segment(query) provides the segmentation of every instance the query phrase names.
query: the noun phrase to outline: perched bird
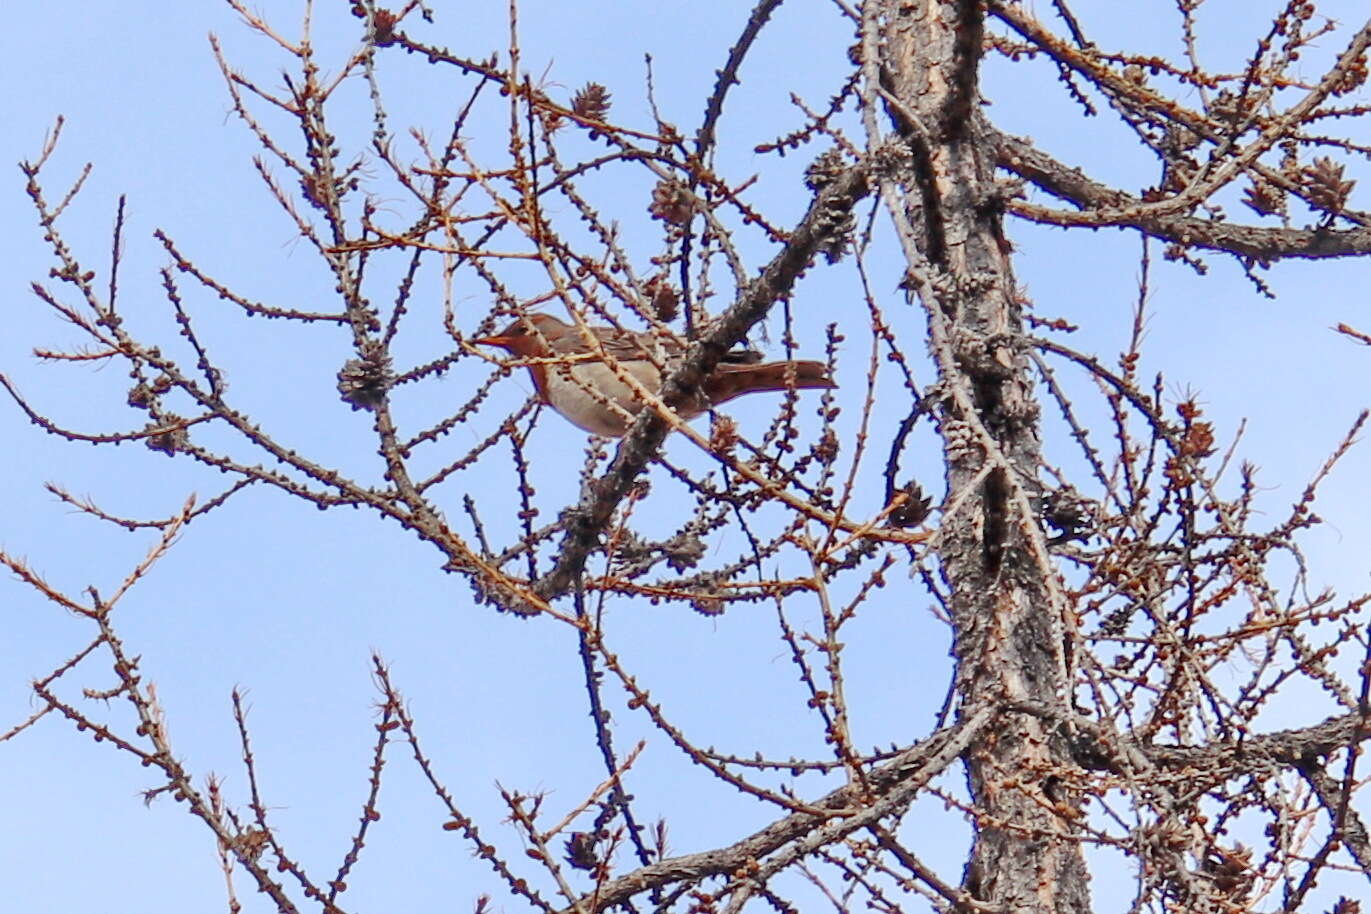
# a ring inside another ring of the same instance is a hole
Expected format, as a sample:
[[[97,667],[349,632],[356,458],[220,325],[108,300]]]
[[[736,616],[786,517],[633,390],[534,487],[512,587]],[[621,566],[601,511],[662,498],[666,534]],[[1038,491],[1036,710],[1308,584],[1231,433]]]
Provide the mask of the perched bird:
[[[527,366],[540,399],[572,423],[589,432],[606,437],[622,437],[644,405],[630,386],[588,345],[577,328],[545,313],[535,313],[519,318],[497,334],[472,340],[477,344],[500,347],[518,357],[532,359],[566,359],[562,362],[535,362]],[[760,362],[761,354],[750,350],[734,350],[725,356],[691,400],[677,406],[677,414],[686,421],[737,396],[754,392],[837,387],[821,361]],[[673,336],[598,326],[588,328],[605,352],[618,362],[619,367],[653,393],[659,392],[665,375],[685,353],[685,342]]]

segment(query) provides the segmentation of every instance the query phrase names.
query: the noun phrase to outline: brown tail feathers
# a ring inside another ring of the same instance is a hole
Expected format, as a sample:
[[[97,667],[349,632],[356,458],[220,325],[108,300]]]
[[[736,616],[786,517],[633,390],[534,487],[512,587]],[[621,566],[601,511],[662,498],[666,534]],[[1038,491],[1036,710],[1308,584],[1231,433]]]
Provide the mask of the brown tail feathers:
[[[836,388],[836,383],[829,377],[825,363],[808,360],[796,360],[747,365],[720,364],[705,385],[709,400],[717,405],[743,394],[760,391],[780,391],[790,389],[821,389]]]

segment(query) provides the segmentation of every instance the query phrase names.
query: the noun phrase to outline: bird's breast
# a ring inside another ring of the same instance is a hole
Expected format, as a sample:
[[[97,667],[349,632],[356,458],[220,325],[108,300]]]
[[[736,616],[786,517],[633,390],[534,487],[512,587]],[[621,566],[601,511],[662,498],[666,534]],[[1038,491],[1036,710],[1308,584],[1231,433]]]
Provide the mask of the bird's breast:
[[[549,404],[564,417],[585,431],[607,437],[622,436],[644,405],[629,385],[609,366],[598,362],[582,362],[569,365],[546,365],[546,398]],[[661,388],[661,374],[649,361],[620,361],[618,368],[628,373],[646,389],[655,393]]]

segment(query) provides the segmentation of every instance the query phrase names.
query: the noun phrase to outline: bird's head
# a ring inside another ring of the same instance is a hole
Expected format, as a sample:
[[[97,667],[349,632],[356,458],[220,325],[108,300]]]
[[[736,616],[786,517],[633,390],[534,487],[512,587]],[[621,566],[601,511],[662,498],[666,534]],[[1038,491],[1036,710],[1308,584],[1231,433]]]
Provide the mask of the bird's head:
[[[519,317],[496,334],[472,339],[473,344],[497,346],[519,357],[538,357],[547,355],[556,342],[570,327],[554,316],[544,313],[533,313]]]

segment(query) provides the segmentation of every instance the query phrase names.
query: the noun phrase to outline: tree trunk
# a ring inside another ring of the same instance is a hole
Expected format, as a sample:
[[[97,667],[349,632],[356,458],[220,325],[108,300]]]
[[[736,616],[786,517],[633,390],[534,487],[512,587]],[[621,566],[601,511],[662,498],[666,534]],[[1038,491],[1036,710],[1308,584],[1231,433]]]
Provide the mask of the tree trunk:
[[[963,754],[975,811],[975,842],[964,885],[973,896],[1008,912],[1089,912],[1086,866],[1072,831],[1081,808],[1063,775],[1074,768],[1064,734],[1042,717],[1023,712],[1023,707],[1065,708],[1072,684],[1065,640],[1067,610],[1038,518],[1039,412],[1022,347],[1023,324],[1002,223],[1004,191],[994,178],[995,152],[991,131],[981,114],[977,88],[983,19],[977,0],[884,0],[875,19],[886,108],[914,155],[913,164],[884,188],[909,258],[909,287],[928,314],[931,345],[940,379],[938,415],[946,453],[948,502],[938,547],[943,573],[952,594],[959,714],[990,704],[998,708],[996,722]]]

